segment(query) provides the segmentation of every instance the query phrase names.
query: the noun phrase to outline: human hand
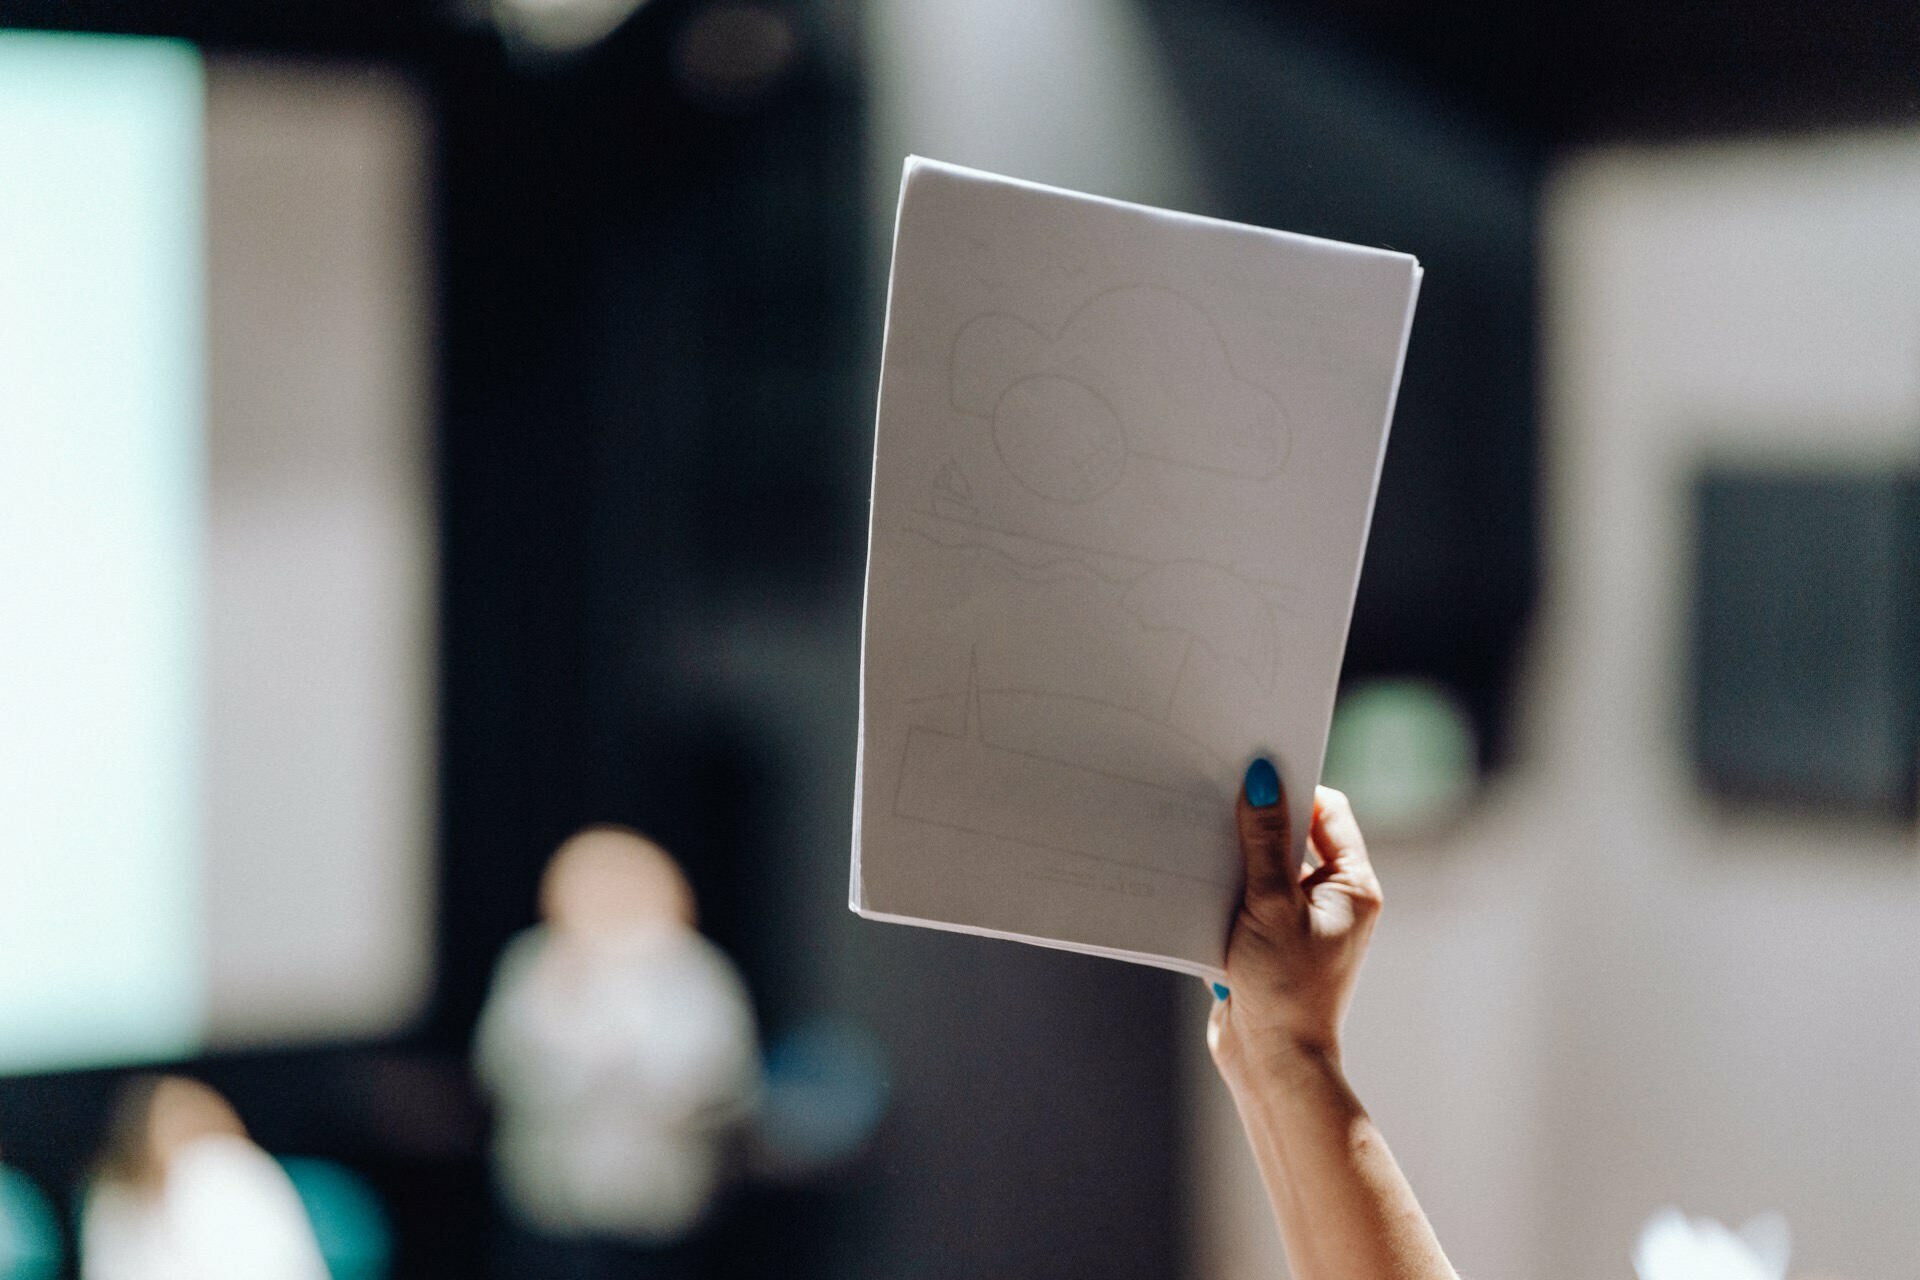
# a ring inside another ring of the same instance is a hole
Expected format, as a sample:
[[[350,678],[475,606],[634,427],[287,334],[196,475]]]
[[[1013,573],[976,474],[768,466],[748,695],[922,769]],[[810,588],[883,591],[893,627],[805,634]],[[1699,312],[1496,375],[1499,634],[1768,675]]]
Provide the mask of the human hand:
[[[1249,769],[1237,805],[1238,836],[1245,864],[1245,886],[1226,949],[1227,993],[1216,1004],[1209,1025],[1208,1044],[1217,1065],[1230,1080],[1251,1067],[1263,1067],[1302,1052],[1338,1061],[1340,1030],[1383,896],[1346,796],[1326,787],[1317,788],[1308,844],[1312,856],[1304,866],[1293,859],[1288,803],[1272,763],[1260,758]]]

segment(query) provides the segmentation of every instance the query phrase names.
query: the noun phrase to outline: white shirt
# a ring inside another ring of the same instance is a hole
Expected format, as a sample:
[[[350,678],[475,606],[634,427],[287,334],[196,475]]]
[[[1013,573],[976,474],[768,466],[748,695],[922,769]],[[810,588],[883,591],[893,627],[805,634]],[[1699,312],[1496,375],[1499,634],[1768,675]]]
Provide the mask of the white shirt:
[[[97,1184],[86,1194],[81,1223],[81,1280],[327,1280],[328,1274],[299,1195],[280,1165],[251,1142],[237,1136],[215,1135],[196,1139],[180,1148],[170,1161],[163,1186],[156,1191],[113,1184]]]
[[[477,1041],[477,1074],[496,1102],[495,1167],[507,1202],[530,1224],[555,1235],[596,1235],[665,1242],[682,1237],[698,1225],[722,1185],[726,1148],[757,1104],[761,1084],[757,1040],[748,995],[730,960],[696,931],[682,927],[651,927],[611,940],[581,941],[538,926],[515,938],[502,957],[482,1018]]]

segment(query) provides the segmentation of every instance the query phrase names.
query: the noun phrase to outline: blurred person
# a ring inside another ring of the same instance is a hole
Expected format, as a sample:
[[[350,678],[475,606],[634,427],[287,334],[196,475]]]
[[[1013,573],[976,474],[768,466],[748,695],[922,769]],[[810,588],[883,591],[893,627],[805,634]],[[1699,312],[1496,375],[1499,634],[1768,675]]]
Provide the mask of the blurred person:
[[[1225,986],[1218,985],[1208,1029],[1209,1050],[1235,1101],[1280,1230],[1292,1280],[1458,1280],[1405,1177],[1342,1073],[1341,1029],[1383,895],[1346,796],[1318,787],[1310,820],[1309,860],[1293,862],[1289,806],[1274,765],[1260,758],[1249,768],[1237,806],[1237,825],[1245,872],[1245,890],[1229,936]]]
[[[539,887],[541,922],[510,942],[501,959],[476,1034],[476,1073],[497,1108],[493,1155],[497,1182],[513,1223],[501,1255],[503,1274],[547,1277],[667,1277],[696,1273],[700,1234],[724,1189],[736,1145],[754,1114],[762,1089],[757,1033],[746,989],[730,960],[698,931],[695,898],[682,870],[664,850],[627,828],[603,825],[585,828],[558,848]]]
[[[80,1276],[86,1280],[325,1280],[329,1275],[299,1197],[281,1165],[252,1142],[237,1114],[223,1096],[196,1080],[171,1076],[130,1080],[122,1089],[102,1156],[84,1196],[80,1227]]]

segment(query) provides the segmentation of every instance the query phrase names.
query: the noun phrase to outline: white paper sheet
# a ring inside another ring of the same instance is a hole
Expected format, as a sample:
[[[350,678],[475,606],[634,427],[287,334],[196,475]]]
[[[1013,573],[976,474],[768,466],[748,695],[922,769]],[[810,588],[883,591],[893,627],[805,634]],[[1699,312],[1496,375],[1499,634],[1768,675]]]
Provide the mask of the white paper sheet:
[[[1216,976],[1239,881],[1232,801],[1254,754],[1273,757],[1298,808],[1316,781],[1421,268],[1410,256],[1119,203],[909,157],[901,190],[879,398],[864,635],[851,906],[865,917],[1013,938]]]

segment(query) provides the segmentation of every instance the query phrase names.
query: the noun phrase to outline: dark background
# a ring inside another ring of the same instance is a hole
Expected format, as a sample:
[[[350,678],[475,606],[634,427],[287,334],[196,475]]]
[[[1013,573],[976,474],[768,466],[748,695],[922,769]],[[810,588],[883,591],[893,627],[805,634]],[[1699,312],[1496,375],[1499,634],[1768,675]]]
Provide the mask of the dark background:
[[[435,126],[441,657],[438,986],[422,1024],[390,1043],[216,1056],[191,1067],[229,1094],[270,1149],[334,1156],[368,1172],[392,1207],[406,1276],[478,1273],[492,1217],[482,1160],[484,1116],[465,1079],[466,1044],[500,944],[531,919],[534,881],[552,846],[583,821],[627,821],[655,834],[688,863],[712,934],[743,964],[769,1035],[828,1014],[869,1028],[889,1055],[894,1104],[868,1160],[831,1183],[749,1191],[724,1225],[729,1275],[1168,1277],[1183,1258],[1179,1102],[1172,1054],[1182,979],[1145,969],[854,921],[843,908],[878,288],[869,257],[866,72],[855,3],[793,0],[802,53],[788,74],[751,103],[717,107],[689,99],[670,72],[673,40],[704,0],[656,0],[598,49],[539,68],[509,57],[475,14],[417,0],[180,0],[173,4],[0,0],[0,24],[190,36],[213,52],[315,55],[400,65],[426,92]],[[1459,5],[1402,0],[1139,0],[1191,118],[1215,214],[1368,243],[1417,245],[1428,274],[1350,645],[1348,674],[1427,674],[1460,691],[1498,768],[1517,648],[1537,589],[1535,239],[1542,175],[1572,145],[1920,119],[1920,9],[1901,0]],[[0,1123],[10,1159],[51,1185],[70,1186],[92,1148],[115,1072],[0,1081]]]

